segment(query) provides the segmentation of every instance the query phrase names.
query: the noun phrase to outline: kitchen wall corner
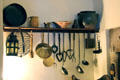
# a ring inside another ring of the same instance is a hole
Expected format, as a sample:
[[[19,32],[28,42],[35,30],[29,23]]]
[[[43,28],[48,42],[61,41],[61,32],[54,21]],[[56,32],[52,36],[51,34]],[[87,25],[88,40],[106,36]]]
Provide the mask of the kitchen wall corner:
[[[3,8],[2,7],[3,5],[2,0],[0,0],[0,80],[3,80],[3,26],[2,23],[3,25],[2,12]]]

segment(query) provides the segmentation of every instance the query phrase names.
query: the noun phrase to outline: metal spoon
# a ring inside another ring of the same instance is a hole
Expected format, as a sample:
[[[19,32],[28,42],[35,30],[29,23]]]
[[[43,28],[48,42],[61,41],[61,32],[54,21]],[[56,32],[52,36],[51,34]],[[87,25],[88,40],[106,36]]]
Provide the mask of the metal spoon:
[[[85,33],[83,33],[84,45],[84,54],[82,62],[83,65],[89,65],[88,61],[85,59]]]
[[[74,75],[72,75],[72,80],[81,80],[79,79]]]
[[[66,62],[67,54],[64,48],[64,32],[63,34],[63,51],[62,52],[63,58],[62,71],[65,75],[68,75],[68,71],[67,70],[64,66],[64,64],[65,60]],[[64,55],[65,55],[65,56],[64,57]]]
[[[72,60],[73,62],[73,58],[76,63],[75,51],[75,33],[73,33],[73,49]]]
[[[80,67],[80,36],[78,32],[78,37],[79,41],[78,39],[79,46],[78,44],[79,50],[79,62],[76,68],[79,73],[84,73],[83,69]]]

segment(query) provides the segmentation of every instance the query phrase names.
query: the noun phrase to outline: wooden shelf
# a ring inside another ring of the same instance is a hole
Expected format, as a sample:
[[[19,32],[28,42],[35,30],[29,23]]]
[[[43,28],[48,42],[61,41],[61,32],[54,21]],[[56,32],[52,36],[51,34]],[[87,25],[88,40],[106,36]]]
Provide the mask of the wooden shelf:
[[[29,31],[38,32],[66,32],[69,33],[67,32],[76,33],[89,33],[87,32],[94,33],[99,31],[97,31],[92,29],[78,28],[41,28],[43,27],[36,28],[22,27],[6,27],[4,26],[3,28],[5,32],[9,32],[16,31],[16,32],[22,30],[20,31],[27,32],[31,32]]]

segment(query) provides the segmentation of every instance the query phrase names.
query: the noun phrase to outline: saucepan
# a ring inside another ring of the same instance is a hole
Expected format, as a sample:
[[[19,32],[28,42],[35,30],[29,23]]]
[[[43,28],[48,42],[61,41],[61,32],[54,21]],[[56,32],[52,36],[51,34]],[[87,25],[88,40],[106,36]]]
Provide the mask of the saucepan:
[[[42,33],[42,42],[37,45],[36,50],[35,50],[37,55],[41,58],[45,59],[49,58],[52,54],[52,47],[50,46],[46,43],[44,43],[44,33]]]

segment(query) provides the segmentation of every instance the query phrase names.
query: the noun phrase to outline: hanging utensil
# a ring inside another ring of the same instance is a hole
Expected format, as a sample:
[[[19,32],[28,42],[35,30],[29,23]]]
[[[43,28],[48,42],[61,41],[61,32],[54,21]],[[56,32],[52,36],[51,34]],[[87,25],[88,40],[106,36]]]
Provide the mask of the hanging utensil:
[[[79,38],[78,43],[79,55],[79,62],[76,68],[78,73],[84,73],[83,69],[80,67],[80,36],[78,32],[78,40]]]
[[[67,70],[64,66],[64,62],[66,61],[66,57],[64,61],[63,59],[62,67],[62,72],[64,75],[68,75],[68,71]],[[63,53],[63,58],[65,57]]]
[[[25,53],[25,45],[23,33],[20,28],[21,39],[22,37],[22,43],[23,53]],[[22,55],[21,56],[22,58]]]
[[[54,59],[55,61],[55,56],[58,50],[58,47],[55,43],[56,39],[55,38],[55,30],[53,33],[53,40],[52,51],[54,55]],[[56,65],[56,62],[55,63]]]
[[[95,38],[91,38],[91,33],[87,33],[87,38],[85,40],[85,44],[86,42],[85,47],[86,48],[95,48]]]
[[[26,55],[29,54],[30,51],[30,35],[28,34],[28,32],[22,32],[22,36],[21,36],[21,32],[14,32],[14,34],[16,35],[19,42],[19,44],[18,44],[19,48],[18,48],[18,55],[19,57],[24,57]],[[22,38],[23,37],[23,39]],[[19,30],[20,31],[20,30]],[[24,40],[23,39],[24,39]],[[24,46],[24,47],[23,47]]]
[[[84,51],[82,63],[84,65],[89,65],[88,61],[85,59],[85,33],[83,33],[84,45]]]
[[[61,52],[61,42],[60,33],[58,33],[58,38],[59,42],[58,40],[59,44],[59,53],[56,54],[56,57],[59,62],[61,62],[63,60],[63,56]]]
[[[96,33],[97,39],[97,48],[99,49],[94,50],[93,53],[95,54],[99,54],[103,51],[102,50],[100,47],[100,40],[98,40],[98,35]]]
[[[43,60],[43,62],[44,66],[49,67],[53,65],[55,61],[53,57],[51,56],[48,58]]]
[[[74,75],[72,75],[72,80],[81,80],[79,79]]]
[[[73,62],[73,58],[76,63],[75,51],[75,33],[73,33],[73,49],[72,60]]]
[[[54,60],[55,60],[55,56],[58,50],[58,47],[55,43],[56,39],[55,35],[56,37],[55,30],[53,33],[53,40],[52,51],[54,55]],[[54,65],[55,63],[57,65],[55,61],[54,61]]]
[[[33,53],[34,55],[33,50],[33,35],[31,30],[30,35],[30,55],[32,59],[34,57]]]
[[[44,22],[44,27],[47,28],[48,28],[48,31],[50,27],[49,28],[50,24],[48,21],[48,23]],[[48,36],[47,34],[48,40],[48,46],[49,44],[49,31],[48,32]]]
[[[64,32],[63,34],[63,52],[62,50],[63,59],[62,70],[63,74],[68,75],[68,71],[67,70],[64,66],[64,62],[66,61],[67,55],[67,54],[64,48]],[[64,55],[65,55],[65,56],[64,57]]]
[[[62,68],[62,72],[66,75],[68,75],[68,72],[66,68],[64,66],[63,68],[64,64],[64,61],[63,63]]]
[[[52,54],[52,48],[46,43],[44,43],[44,33],[42,33],[42,43],[38,44],[36,48],[36,54],[40,57],[44,59],[50,57]]]
[[[49,44],[49,31],[47,37],[48,35],[48,46]]]
[[[64,39],[64,32],[63,34],[63,52],[62,50],[63,58],[64,63],[65,62],[68,55],[67,56],[67,51],[65,51]]]
[[[53,41],[52,50],[55,55],[58,50],[58,47],[55,43],[56,39],[55,41],[55,32],[53,32]]]
[[[67,50],[67,54],[69,59],[72,59],[72,54],[73,50],[71,48],[71,33],[68,33],[69,39],[69,49]]]

